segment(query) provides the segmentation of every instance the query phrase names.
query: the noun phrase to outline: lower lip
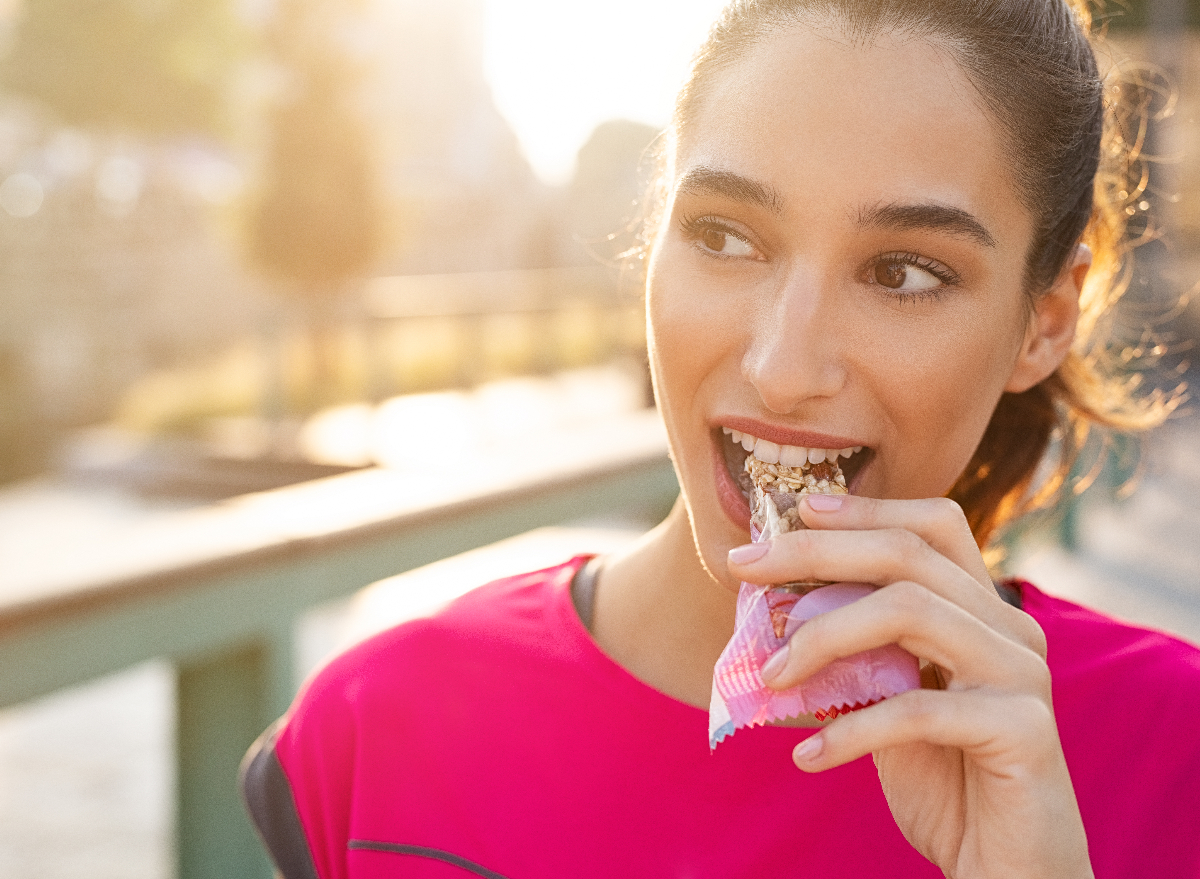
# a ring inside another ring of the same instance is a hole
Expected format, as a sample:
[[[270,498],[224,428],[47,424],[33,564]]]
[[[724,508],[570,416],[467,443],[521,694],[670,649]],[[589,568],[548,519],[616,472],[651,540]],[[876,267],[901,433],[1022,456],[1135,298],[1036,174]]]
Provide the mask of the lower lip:
[[[718,435],[713,444],[716,490],[721,507],[733,523],[742,531],[749,531],[750,509],[746,499],[729,472],[721,445],[721,439]]]

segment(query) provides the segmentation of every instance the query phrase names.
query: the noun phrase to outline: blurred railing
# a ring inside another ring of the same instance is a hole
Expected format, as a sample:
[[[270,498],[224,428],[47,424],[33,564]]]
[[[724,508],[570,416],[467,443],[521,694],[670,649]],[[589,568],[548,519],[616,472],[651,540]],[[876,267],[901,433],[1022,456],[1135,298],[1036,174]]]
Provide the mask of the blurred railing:
[[[79,557],[66,550],[35,573],[6,579],[0,600],[0,707],[18,703],[160,656],[171,660],[178,670],[176,847],[179,879],[269,876],[270,868],[244,815],[235,788],[236,767],[247,746],[289,703],[296,687],[293,641],[297,617],[317,603],[348,594],[379,579],[540,526],[613,516],[653,517],[665,513],[677,491],[658,415],[651,409],[609,421],[563,443],[547,442],[519,460],[437,461],[413,475],[372,469],[235,499],[207,507],[169,513],[95,557]]]
[[[644,356],[644,315],[639,291],[613,267],[580,267],[376,278],[368,284],[362,295],[362,315],[367,323],[374,397],[408,389],[394,375],[401,371],[389,358],[444,330],[450,330],[455,356],[453,384],[469,387],[488,377],[488,371],[548,372],[554,369],[596,362],[624,354]]]

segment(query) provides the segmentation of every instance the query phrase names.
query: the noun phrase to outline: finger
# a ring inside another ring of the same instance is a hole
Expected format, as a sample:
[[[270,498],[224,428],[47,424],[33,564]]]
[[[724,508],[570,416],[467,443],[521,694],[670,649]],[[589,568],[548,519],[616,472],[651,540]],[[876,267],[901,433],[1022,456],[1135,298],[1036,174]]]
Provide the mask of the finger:
[[[905,745],[926,744],[961,749],[983,768],[1001,775],[1015,770],[1017,766],[1044,761],[1051,766],[1060,750],[1052,711],[1044,700],[1029,694],[1011,694],[988,688],[963,691],[916,690],[895,696],[862,710],[846,714],[824,727],[820,733],[799,744],[792,754],[798,767],[807,771],[818,771],[839,766],[869,754]]]
[[[988,589],[992,589],[991,579],[962,508],[949,498],[939,498],[894,500],[845,495],[819,496],[806,494],[800,504],[801,519],[813,529],[862,530],[904,529],[913,532],[934,550],[952,561]]]
[[[833,661],[888,644],[896,644],[916,656],[929,660],[942,670],[948,688],[991,686],[1007,690],[1031,692],[1049,700],[1050,682],[1046,665],[1036,653],[1001,634],[958,606],[912,582],[901,582],[877,591],[848,605],[819,615],[805,622],[791,637],[783,659],[774,658],[763,670],[763,677],[774,690],[795,686]]]
[[[865,582],[880,586],[903,581],[919,583],[1015,641],[1045,656],[1045,638],[1041,629],[1028,615],[1006,604],[989,585],[986,589],[954,562],[938,552],[913,532],[899,528],[870,531],[830,531],[802,530],[782,535],[756,547],[767,547],[765,554],[749,561],[740,561],[736,551],[730,555],[730,570],[737,577],[750,583],[769,584],[805,580]]]
[[[1086,841],[1077,804],[1050,707],[1039,699],[981,689],[958,693],[929,690],[913,691],[839,718],[798,745],[792,753],[797,767],[809,772],[825,770],[873,753],[889,804],[894,802],[889,786],[897,783],[902,797],[904,785],[933,773],[958,778],[961,786],[968,771],[977,783],[961,788],[977,818],[985,814],[993,841],[1004,841],[987,853],[985,860],[1000,869],[996,875],[1023,875],[1028,864],[1040,864],[1039,876],[1088,876]],[[943,804],[943,816],[954,809],[952,802]]]

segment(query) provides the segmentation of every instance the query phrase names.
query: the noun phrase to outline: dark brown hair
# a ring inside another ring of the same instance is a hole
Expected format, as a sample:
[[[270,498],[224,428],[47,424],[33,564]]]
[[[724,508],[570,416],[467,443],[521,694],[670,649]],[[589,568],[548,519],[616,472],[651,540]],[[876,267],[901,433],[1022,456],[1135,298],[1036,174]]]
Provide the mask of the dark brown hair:
[[[868,40],[877,33],[897,30],[947,46],[974,85],[1002,133],[1019,195],[1035,224],[1025,263],[1024,289],[1030,306],[1056,281],[1081,241],[1091,248],[1094,260],[1081,299],[1081,314],[1074,349],[1051,377],[1022,394],[1004,393],[970,463],[948,494],[962,506],[979,545],[985,546],[999,526],[1054,496],[1063,484],[1092,424],[1131,431],[1160,423],[1177,403],[1180,395],[1136,398],[1127,371],[1120,372],[1109,352],[1106,319],[1128,280],[1126,219],[1144,203],[1145,175],[1139,157],[1145,107],[1129,106],[1118,82],[1101,80],[1092,43],[1090,15],[1082,0],[735,0],[727,6],[694,59],[690,75],[677,99],[673,123],[663,148],[668,154],[687,134],[716,77],[761,42],[787,28],[815,24],[834,25],[850,38]],[[656,230],[667,184],[664,173],[650,199],[647,230]],[[1034,486],[1035,473],[1055,437],[1060,454],[1051,474]]]

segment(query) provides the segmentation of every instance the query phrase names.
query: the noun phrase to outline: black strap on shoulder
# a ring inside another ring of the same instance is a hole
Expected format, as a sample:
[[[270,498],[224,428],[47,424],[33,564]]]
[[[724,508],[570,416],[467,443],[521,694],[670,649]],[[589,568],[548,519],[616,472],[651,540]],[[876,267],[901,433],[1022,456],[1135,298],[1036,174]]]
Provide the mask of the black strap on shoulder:
[[[593,627],[596,583],[602,563],[600,556],[595,556],[581,566],[572,579],[570,588],[572,601],[578,616],[586,629],[590,632]]]
[[[263,842],[283,879],[318,879],[312,855],[300,821],[292,790],[275,753],[274,745],[282,722],[277,721],[252,745],[242,762],[239,778],[244,803]]]
[[[1000,597],[1008,604],[1018,609],[1023,609],[1023,605],[1021,593],[1018,587],[1011,582],[1007,581],[993,583]]]

